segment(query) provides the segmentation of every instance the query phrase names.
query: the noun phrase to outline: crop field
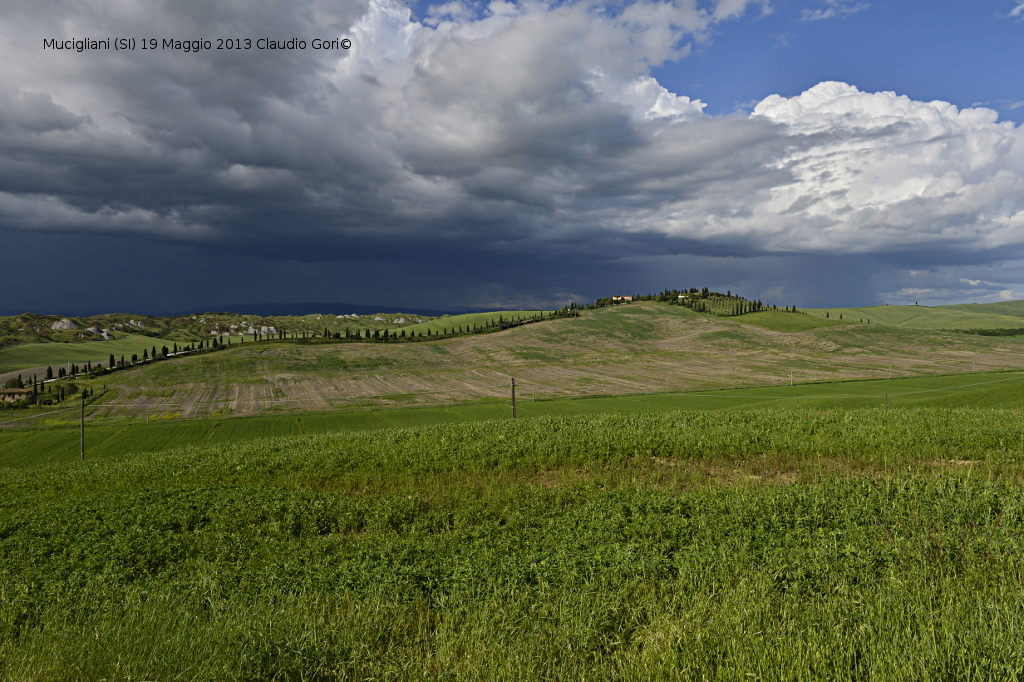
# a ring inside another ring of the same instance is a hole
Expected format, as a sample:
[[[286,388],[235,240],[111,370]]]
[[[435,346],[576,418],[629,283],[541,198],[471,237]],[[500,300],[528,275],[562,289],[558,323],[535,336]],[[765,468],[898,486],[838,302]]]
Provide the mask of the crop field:
[[[0,677],[6,680],[325,679],[794,680],[1017,679],[1024,674],[1024,489],[1024,417],[1013,409],[895,409],[694,411],[479,421],[360,432],[263,438],[100,460],[5,469],[0,480]]]
[[[944,330],[961,329],[1021,328],[1022,324],[1020,313],[1021,307],[1019,302],[1005,302],[1013,305],[992,304],[978,305],[957,305],[933,307],[909,305],[901,306],[881,306],[850,308],[807,309],[809,315],[823,318],[827,311],[832,319],[842,315],[844,321],[871,323],[912,329],[940,329]]]
[[[144,350],[151,350],[154,346],[159,349],[163,344],[172,347],[173,342],[164,339],[135,335],[109,341],[97,341],[77,343],[38,343],[9,346],[0,348],[0,375],[26,368],[41,368],[45,372],[45,366],[53,366],[55,372],[57,367],[71,363],[84,364],[88,362],[106,364],[111,353],[118,359],[123,355],[129,357],[134,353],[141,356]]]
[[[518,394],[517,411],[519,418],[650,413],[679,410],[727,412],[757,409],[817,411],[884,408],[886,397],[891,408],[923,407],[1024,409],[1024,371],[975,374],[721,390],[695,393],[646,394],[579,399],[532,400],[528,394]],[[87,409],[87,450],[89,459],[117,457],[184,446],[236,442],[264,437],[321,434],[509,418],[510,399],[503,400],[479,401],[448,406],[276,414],[228,418],[196,418],[106,419],[103,404]],[[32,413],[7,412],[0,421],[0,457],[0,467],[19,467],[42,463],[74,461],[80,455],[78,411],[73,409],[37,419],[23,419]]]
[[[491,333],[412,343],[346,343],[311,345],[272,342],[236,344],[225,351],[137,368],[100,379],[108,391],[100,402],[108,405],[103,417],[150,417],[171,414],[193,417],[448,405],[505,398],[512,376],[530,400],[688,391],[809,382],[922,376],[1024,368],[1024,339],[909,329],[872,324],[833,324],[802,330],[783,331],[769,327],[815,319],[808,314],[757,313],[734,318],[719,318],[694,313],[682,307],[646,302],[582,311],[580,318],[562,318]]]

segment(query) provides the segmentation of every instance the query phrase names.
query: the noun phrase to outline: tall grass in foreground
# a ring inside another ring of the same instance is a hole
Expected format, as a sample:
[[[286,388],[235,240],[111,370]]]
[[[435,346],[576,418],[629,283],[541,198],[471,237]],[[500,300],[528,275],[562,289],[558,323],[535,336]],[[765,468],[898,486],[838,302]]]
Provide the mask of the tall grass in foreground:
[[[1021,417],[1012,411],[918,411],[836,413],[693,413],[474,423],[368,433],[275,439],[89,464],[7,470],[0,485],[0,678],[17,680],[324,679],[683,679],[764,680],[1014,679],[1024,675],[1024,492],[1017,482],[1024,449]]]

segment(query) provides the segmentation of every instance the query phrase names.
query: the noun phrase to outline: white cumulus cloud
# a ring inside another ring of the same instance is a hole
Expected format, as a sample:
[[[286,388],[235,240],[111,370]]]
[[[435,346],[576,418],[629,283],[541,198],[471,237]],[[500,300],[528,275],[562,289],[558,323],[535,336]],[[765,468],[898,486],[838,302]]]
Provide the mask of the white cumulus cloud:
[[[871,7],[870,3],[852,2],[848,0],[825,0],[825,7],[817,8],[806,8],[802,10],[801,15],[802,20],[807,21],[817,21],[839,17],[845,17],[867,9]]]
[[[692,43],[707,39],[717,25],[767,3],[742,0],[656,2],[641,0],[612,9],[596,3],[491,2],[481,7],[455,1],[431,8],[422,22],[397,0],[268,2],[255,8],[122,1],[114,13],[103,0],[51,7],[19,0],[7,23],[19,37],[0,46],[0,124],[0,220],[7,229],[153,232],[162,238],[209,239],[281,258],[328,259],[357,248],[462,249],[487,253],[561,248],[597,254],[736,253],[1014,252],[1024,241],[1024,132],[986,108],[959,109],[945,102],[919,102],[892,92],[866,93],[849,84],[826,81],[800,94],[767,96],[748,116],[706,116],[702,100],[664,88],[651,74],[654,66],[686,57]],[[41,54],[41,38],[137,31],[143,26],[160,26],[186,37],[224,32],[247,35],[349,37],[354,45],[349,51],[267,53]],[[864,3],[829,2],[821,11],[836,16],[862,10]]]

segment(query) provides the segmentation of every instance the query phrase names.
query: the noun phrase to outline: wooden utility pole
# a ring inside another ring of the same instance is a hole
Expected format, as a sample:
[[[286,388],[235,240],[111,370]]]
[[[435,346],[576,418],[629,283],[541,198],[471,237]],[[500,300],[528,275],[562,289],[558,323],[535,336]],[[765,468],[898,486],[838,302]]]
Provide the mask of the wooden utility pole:
[[[85,402],[85,390],[83,388],[81,400],[80,423],[80,457],[83,462],[85,459],[85,429],[84,424]]]
[[[884,394],[884,407],[887,411],[888,407],[888,395],[886,394]]]
[[[516,395],[515,390],[516,386],[514,377],[511,380],[511,396],[512,400],[511,404],[512,412],[512,417],[513,419],[517,418],[516,401]]]

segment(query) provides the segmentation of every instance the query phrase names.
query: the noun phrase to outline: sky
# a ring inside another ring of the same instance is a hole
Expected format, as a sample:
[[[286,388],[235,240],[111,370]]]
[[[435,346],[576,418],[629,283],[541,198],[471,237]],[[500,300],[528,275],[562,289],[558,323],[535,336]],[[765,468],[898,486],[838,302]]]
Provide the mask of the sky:
[[[0,310],[80,314],[123,311],[156,314],[231,306],[347,302],[398,310],[547,307],[604,296],[698,286],[797,307],[986,302],[1024,298],[1024,3],[1020,0],[899,1],[813,0],[655,0],[404,3],[400,0],[46,0],[6,0],[0,17]],[[79,51],[71,40],[108,40]]]

